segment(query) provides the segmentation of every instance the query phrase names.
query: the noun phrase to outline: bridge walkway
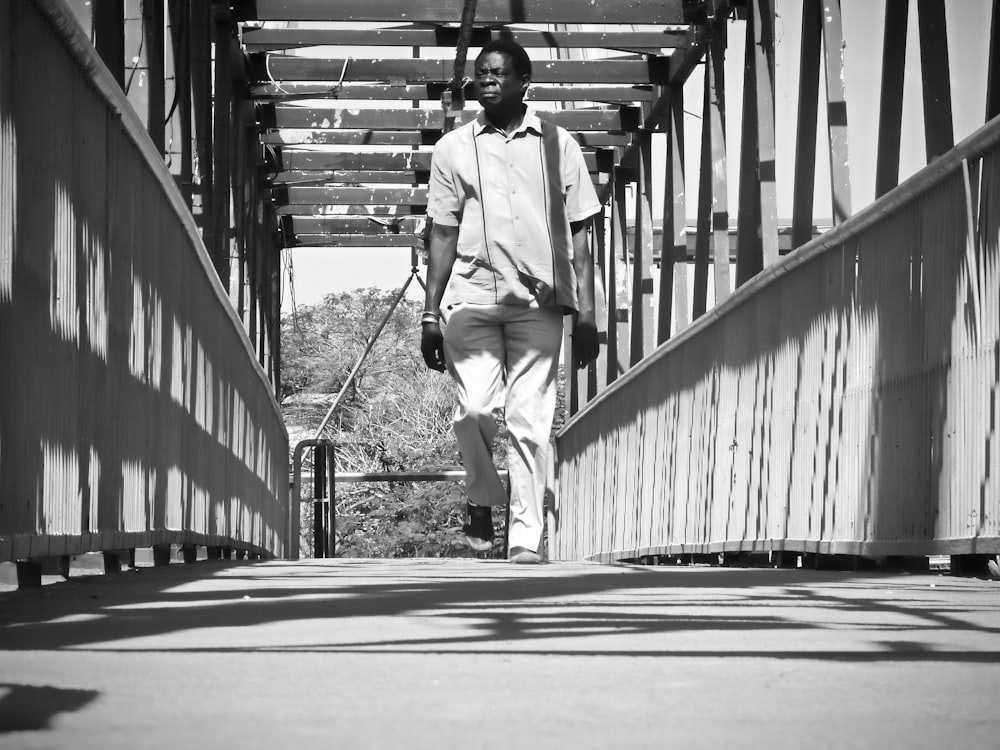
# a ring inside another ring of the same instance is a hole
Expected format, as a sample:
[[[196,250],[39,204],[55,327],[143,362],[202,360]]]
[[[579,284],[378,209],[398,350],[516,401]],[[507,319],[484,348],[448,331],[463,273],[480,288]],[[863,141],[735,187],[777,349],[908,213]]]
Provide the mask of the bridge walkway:
[[[905,575],[784,570],[554,563],[527,569],[495,560],[331,560],[258,562],[212,561],[105,576],[82,576],[40,588],[0,593],[0,748],[178,748],[208,742],[244,747],[469,748],[826,747],[995,748],[1000,729],[996,687],[1000,684],[1000,602],[994,582],[935,574]]]

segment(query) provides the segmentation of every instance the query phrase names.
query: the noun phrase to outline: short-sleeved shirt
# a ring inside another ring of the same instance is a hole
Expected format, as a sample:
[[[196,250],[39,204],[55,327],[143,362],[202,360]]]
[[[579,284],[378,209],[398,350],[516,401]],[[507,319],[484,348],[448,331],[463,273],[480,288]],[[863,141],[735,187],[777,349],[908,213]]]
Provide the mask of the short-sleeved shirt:
[[[553,212],[550,203],[551,192],[546,183],[547,163],[543,142],[541,120],[528,108],[520,126],[509,134],[495,128],[480,111],[477,119],[444,135],[435,148],[432,159],[427,214],[437,224],[459,227],[456,259],[441,305],[445,307],[458,303],[557,306],[572,310],[577,308],[577,286],[572,264],[573,250],[569,223],[589,218],[601,208],[578,143],[562,128],[555,128],[561,176],[561,190],[565,210]],[[552,220],[566,224],[560,231],[552,231]]]

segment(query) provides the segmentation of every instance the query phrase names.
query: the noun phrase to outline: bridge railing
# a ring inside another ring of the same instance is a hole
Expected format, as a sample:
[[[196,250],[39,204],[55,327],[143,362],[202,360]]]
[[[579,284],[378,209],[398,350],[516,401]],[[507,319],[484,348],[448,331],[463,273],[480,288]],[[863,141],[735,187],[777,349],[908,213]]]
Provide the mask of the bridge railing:
[[[550,532],[554,558],[624,559],[648,555],[781,551],[872,556],[997,553],[1000,549],[1000,202],[1000,122],[994,120],[958,147],[854,217],[785,258],[655,352],[587,406],[558,434],[557,495]]]
[[[196,227],[166,167],[122,93],[62,3],[16,0],[0,4],[0,303],[0,562],[177,543],[235,548],[257,554],[284,556],[288,542],[288,439],[274,396],[210,263]]]

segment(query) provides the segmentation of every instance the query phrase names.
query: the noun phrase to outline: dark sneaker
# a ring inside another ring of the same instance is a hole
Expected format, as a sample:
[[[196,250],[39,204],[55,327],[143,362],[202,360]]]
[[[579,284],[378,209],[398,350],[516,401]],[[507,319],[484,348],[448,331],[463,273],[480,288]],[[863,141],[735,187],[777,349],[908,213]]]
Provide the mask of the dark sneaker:
[[[463,528],[466,537],[466,541],[470,548],[478,552],[491,550],[494,537],[491,506],[479,506],[467,501],[465,521]]]
[[[509,556],[510,562],[518,564],[539,564],[541,560],[540,556],[536,552],[523,547],[516,546],[511,548]]]

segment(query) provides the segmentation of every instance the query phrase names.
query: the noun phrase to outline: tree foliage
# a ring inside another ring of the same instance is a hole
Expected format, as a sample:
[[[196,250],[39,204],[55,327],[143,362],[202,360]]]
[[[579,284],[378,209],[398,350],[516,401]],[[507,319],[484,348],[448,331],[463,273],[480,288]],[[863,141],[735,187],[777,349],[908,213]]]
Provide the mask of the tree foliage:
[[[392,314],[323,435],[336,443],[335,464],[337,472],[416,471],[462,468],[451,425],[455,402],[453,381],[446,375],[427,370],[419,353],[419,304],[403,298]],[[303,438],[312,437],[391,305],[397,293],[370,288],[328,295],[321,304],[301,308],[282,319],[282,406],[292,447]],[[461,529],[465,498],[462,483],[401,483],[343,484],[336,488],[337,555],[371,557],[468,556]],[[303,555],[312,554],[312,503],[303,503]],[[502,429],[495,448],[499,466],[505,465],[505,434]],[[304,473],[312,471],[307,462]]]

